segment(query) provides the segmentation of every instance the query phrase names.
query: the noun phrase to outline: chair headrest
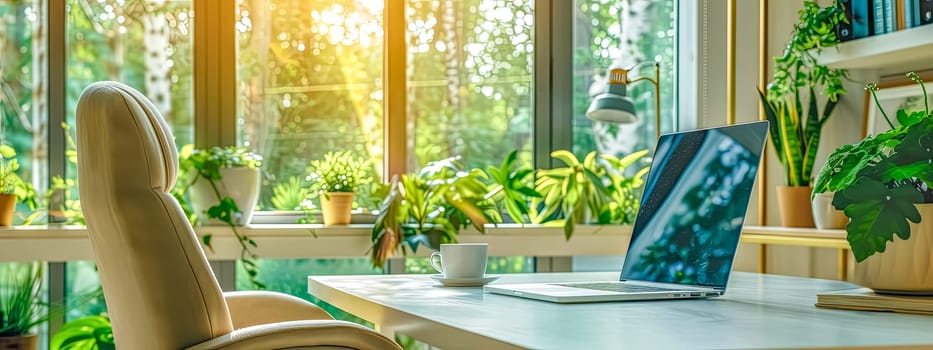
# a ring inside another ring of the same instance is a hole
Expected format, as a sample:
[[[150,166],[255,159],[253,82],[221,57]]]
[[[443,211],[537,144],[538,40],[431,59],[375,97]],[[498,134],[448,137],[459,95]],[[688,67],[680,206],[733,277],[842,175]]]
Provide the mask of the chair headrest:
[[[109,141],[118,143],[123,142],[142,143],[143,154],[139,154],[134,157],[147,163],[138,165],[148,168],[152,188],[169,192],[175,183],[178,169],[178,157],[171,128],[151,101],[135,89],[122,83],[111,81],[95,82],[86,88],[79,99],[77,109],[78,123],[93,127],[78,128],[79,132],[78,138],[86,138],[82,144],[88,145],[104,138]],[[119,122],[114,118],[129,118],[133,120],[132,124]],[[125,159],[130,157],[125,157],[122,161],[137,162],[136,159]],[[79,148],[79,153],[88,151]]]

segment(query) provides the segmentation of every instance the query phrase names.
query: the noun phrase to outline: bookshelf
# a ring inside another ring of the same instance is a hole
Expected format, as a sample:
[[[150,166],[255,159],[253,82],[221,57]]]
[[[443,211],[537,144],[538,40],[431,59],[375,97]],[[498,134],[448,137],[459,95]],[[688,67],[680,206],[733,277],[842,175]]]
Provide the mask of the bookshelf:
[[[929,68],[933,59],[933,25],[926,25],[880,35],[844,42],[831,48],[826,48],[819,52],[812,52],[818,62],[833,68],[878,70],[881,75],[886,75],[920,69]]]

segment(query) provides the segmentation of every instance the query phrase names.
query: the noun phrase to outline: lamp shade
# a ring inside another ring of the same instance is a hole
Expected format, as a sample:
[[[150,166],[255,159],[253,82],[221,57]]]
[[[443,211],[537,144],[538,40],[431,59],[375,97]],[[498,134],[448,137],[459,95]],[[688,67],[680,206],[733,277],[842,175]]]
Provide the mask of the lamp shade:
[[[591,103],[586,113],[587,117],[592,120],[605,122],[618,123],[634,123],[638,121],[633,101],[626,96],[605,93],[595,97]]]
[[[628,83],[627,70],[615,68],[609,71],[605,90],[594,97],[586,113],[587,118],[597,121],[616,123],[636,123],[638,119],[633,101],[626,94],[626,84]]]

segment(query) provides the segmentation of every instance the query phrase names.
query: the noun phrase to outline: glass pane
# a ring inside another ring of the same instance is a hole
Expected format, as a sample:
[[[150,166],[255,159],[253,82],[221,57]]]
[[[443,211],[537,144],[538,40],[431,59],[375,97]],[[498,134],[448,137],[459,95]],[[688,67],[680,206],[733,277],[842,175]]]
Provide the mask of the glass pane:
[[[100,291],[100,282],[98,272],[96,266],[93,261],[72,261],[66,263],[65,293],[67,304],[65,317],[67,321],[91,315],[101,315],[107,311],[103,295]]]
[[[407,14],[408,32],[408,131],[415,139],[409,150],[408,169],[417,169],[429,162],[459,155],[468,168],[479,168],[500,163],[510,151],[518,149],[523,152],[522,160],[530,164],[533,101],[534,19],[533,0],[498,1],[488,0],[465,0],[443,1],[409,0]]]
[[[237,117],[238,142],[263,155],[264,176],[260,206],[264,209],[296,209],[291,207],[276,208],[272,200],[274,184],[296,182],[305,187],[306,168],[311,159],[320,159],[328,151],[348,150],[370,161],[371,175],[380,178],[383,158],[383,94],[381,81],[383,74],[383,2],[376,0],[240,0],[238,8],[238,65],[239,97]]]
[[[676,12],[674,0],[645,1],[574,0],[574,42],[573,151],[580,157],[593,150],[618,156],[654,147],[655,137],[655,94],[653,84],[644,81],[631,84],[627,94],[634,102],[639,121],[632,124],[613,124],[602,122],[592,122],[585,115],[591,101],[590,93],[605,85],[605,73],[609,67],[630,68],[641,62],[660,62],[661,131],[673,131],[675,78]],[[630,78],[643,77],[655,78],[653,66],[649,64],[631,73]]]
[[[383,274],[382,269],[374,269],[368,258],[353,258],[351,259],[261,259],[257,261],[259,268],[259,280],[265,284],[267,290],[285,293],[310,301],[320,306],[337,319],[349,321],[372,327],[372,324],[322,301],[308,293],[308,275],[352,275]],[[237,290],[251,290],[255,289],[250,282],[241,261],[237,261],[236,284]]]
[[[20,166],[19,174],[26,181],[41,189],[46,186],[48,174],[48,149],[46,134],[48,125],[46,95],[48,80],[42,79],[41,72],[46,70],[48,62],[45,50],[45,35],[48,31],[44,27],[45,20],[38,1],[26,0],[22,1],[0,1],[0,143],[14,147]],[[26,214],[31,211],[24,204],[20,204],[14,224],[22,223]]]
[[[188,0],[102,0],[94,1],[66,0],[66,39],[67,123],[73,126],[77,100],[84,89],[93,82],[104,80],[120,81],[137,89],[151,100],[172,127],[176,143],[179,147],[193,142],[193,21],[192,2]],[[73,157],[66,168],[67,179],[76,179],[76,170]],[[71,150],[75,146],[69,141],[67,145]]]

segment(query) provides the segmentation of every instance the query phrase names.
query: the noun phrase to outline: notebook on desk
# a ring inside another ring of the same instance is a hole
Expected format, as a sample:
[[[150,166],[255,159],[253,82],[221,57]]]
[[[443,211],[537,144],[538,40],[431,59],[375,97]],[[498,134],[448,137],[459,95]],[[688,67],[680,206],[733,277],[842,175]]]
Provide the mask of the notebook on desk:
[[[648,175],[619,281],[562,283],[496,284],[484,286],[487,292],[561,303],[715,297],[724,294],[735,256],[750,197],[755,181],[769,126],[766,121],[661,135]]]

